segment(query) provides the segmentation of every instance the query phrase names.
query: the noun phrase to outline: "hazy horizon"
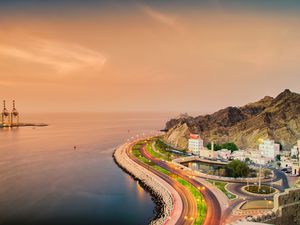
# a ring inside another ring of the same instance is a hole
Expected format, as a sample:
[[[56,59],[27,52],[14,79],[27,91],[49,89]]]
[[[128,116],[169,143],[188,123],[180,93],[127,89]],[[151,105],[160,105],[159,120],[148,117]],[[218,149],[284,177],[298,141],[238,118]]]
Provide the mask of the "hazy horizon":
[[[300,71],[300,5],[299,1],[208,1],[174,1],[170,2],[148,1],[74,1],[56,0],[49,2],[12,0],[0,2],[0,79],[1,99],[6,99],[9,109],[12,99],[16,99],[17,107],[21,112],[180,112],[194,113],[199,112],[213,112],[228,106],[240,106],[260,99],[267,95],[274,97],[287,88],[299,93]]]

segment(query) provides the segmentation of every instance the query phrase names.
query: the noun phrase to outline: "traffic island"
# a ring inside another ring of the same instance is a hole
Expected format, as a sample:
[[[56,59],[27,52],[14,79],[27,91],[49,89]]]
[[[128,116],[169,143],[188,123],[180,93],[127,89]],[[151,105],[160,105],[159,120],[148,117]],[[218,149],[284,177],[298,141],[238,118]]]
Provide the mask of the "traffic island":
[[[255,196],[268,197],[272,196],[276,193],[278,193],[278,190],[270,186],[266,185],[261,185],[259,188],[259,185],[249,185],[247,186],[243,186],[241,189],[241,191],[247,194],[253,195]]]

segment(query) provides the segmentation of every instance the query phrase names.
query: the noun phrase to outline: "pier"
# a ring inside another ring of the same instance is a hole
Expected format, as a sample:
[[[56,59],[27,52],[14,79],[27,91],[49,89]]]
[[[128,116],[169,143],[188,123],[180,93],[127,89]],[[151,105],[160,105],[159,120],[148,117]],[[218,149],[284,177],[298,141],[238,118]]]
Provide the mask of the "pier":
[[[10,112],[6,107],[6,102],[7,101],[3,100],[3,108],[1,114],[1,119],[0,128],[11,127],[31,126],[48,126],[47,124],[41,123],[35,124],[37,123],[20,123],[20,114],[16,108],[15,101],[16,100],[13,100],[12,105],[12,109]]]

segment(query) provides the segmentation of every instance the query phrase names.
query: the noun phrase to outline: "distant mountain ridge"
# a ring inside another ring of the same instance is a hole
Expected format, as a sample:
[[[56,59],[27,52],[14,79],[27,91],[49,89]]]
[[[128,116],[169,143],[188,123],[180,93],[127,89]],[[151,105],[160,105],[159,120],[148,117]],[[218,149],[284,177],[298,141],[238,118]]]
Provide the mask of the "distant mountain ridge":
[[[235,142],[241,148],[255,148],[259,145],[259,140],[269,138],[281,143],[285,149],[289,149],[300,137],[300,94],[292,92],[287,89],[274,98],[267,96],[257,102],[251,103],[241,107],[229,107],[220,110],[212,114],[193,117],[187,115],[168,121],[165,128],[168,132],[165,136],[165,141],[177,148],[182,149],[187,148],[187,141],[190,132],[195,133],[199,133],[205,142],[214,141],[218,143],[228,142],[226,141]]]

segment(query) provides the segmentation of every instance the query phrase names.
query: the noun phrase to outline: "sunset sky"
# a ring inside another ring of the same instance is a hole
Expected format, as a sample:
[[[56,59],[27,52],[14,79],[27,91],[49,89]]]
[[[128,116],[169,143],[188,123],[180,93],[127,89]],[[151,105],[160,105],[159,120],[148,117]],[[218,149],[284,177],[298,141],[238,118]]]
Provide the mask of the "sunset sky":
[[[260,99],[266,95],[275,96],[286,88],[300,93],[300,1],[261,0],[243,1],[232,0],[196,1],[131,1],[127,0],[113,1],[80,1],[54,0],[50,1],[24,0],[0,1],[0,97],[9,101],[16,99],[19,110],[24,112],[119,111],[145,111],[210,112],[231,105],[236,106]]]

